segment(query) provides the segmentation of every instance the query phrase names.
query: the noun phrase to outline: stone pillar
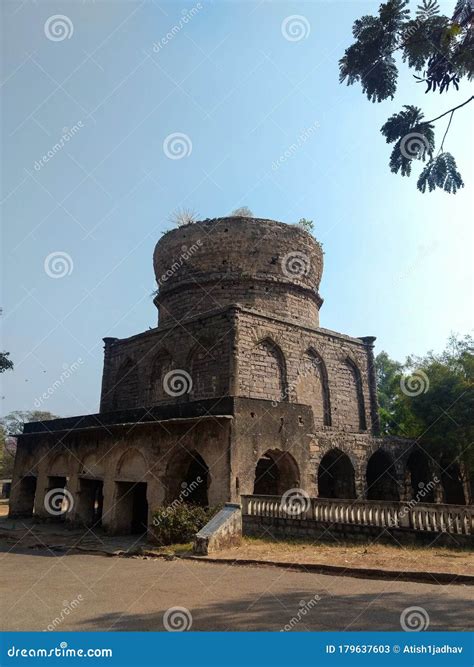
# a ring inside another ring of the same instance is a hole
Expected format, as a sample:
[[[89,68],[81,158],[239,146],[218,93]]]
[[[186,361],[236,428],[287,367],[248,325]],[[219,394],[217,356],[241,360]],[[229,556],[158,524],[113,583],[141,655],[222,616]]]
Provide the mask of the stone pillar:
[[[367,336],[365,337],[360,337],[364,344],[366,349],[367,357],[368,377],[370,401],[370,410],[372,429],[372,433],[377,436],[380,432],[380,427],[379,410],[377,394],[377,389],[376,374],[375,361],[373,352],[375,337],[371,336]]]
[[[104,480],[103,491],[103,503],[102,526],[106,532],[114,533],[116,520],[115,493],[115,481],[112,477]]]

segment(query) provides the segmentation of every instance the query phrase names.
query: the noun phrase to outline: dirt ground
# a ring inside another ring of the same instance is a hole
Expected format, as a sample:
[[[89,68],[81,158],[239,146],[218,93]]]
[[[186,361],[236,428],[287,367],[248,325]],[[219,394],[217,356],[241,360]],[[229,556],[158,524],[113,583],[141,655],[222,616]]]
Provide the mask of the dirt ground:
[[[213,554],[214,558],[250,559],[270,561],[291,562],[305,564],[322,564],[340,566],[350,568],[371,568],[387,570],[432,572],[444,572],[456,574],[474,574],[474,551],[458,550],[439,547],[415,548],[383,545],[376,543],[368,545],[320,544],[310,544],[302,542],[275,542],[271,540],[244,538],[241,546],[229,549]]]

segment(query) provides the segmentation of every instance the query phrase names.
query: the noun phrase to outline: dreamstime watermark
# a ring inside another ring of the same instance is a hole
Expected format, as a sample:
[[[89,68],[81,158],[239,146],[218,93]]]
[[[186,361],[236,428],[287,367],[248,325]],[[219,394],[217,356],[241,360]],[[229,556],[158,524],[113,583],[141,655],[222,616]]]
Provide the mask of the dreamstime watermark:
[[[74,500],[70,491],[62,487],[60,488],[55,488],[51,489],[45,494],[44,501],[44,507],[47,513],[53,516],[61,516],[72,511],[74,504]]]
[[[427,374],[422,369],[418,369],[408,376],[402,376],[400,380],[400,386],[402,393],[409,397],[415,397],[428,392],[430,384]]]
[[[154,518],[152,522],[155,527],[159,526],[164,517],[170,515],[178,507],[185,503],[188,498],[204,481],[202,477],[198,476],[194,480],[189,483],[185,482],[181,484],[182,489],[177,498],[164,508],[164,510],[160,516]]]
[[[193,619],[190,611],[184,607],[176,606],[168,609],[163,616],[163,624],[165,629],[169,632],[178,632],[187,631],[191,629]]]
[[[90,648],[86,649],[80,648],[68,648],[67,642],[62,641],[58,647],[48,648],[37,647],[33,648],[15,648],[14,645],[8,648],[7,653],[8,657],[44,657],[73,658],[78,657],[95,658],[99,657],[106,658],[112,658],[114,652],[109,648]]]
[[[34,163],[34,168],[36,171],[40,171],[44,165],[48,163],[58,152],[62,150],[67,143],[85,126],[82,120],[80,120],[70,128],[63,128],[61,137],[52,147],[47,153]]]
[[[44,32],[46,37],[51,41],[57,42],[69,39],[73,36],[74,28],[72,20],[67,16],[58,14],[50,16],[46,21],[44,25]]]
[[[47,256],[44,261],[44,269],[46,273],[50,278],[57,279],[71,275],[74,267],[73,261],[70,255],[63,251],[55,251]]]
[[[77,608],[84,599],[81,593],[78,596],[69,602],[65,601],[63,603],[63,607],[59,615],[52,620],[46,627],[43,631],[45,632],[49,631],[50,632],[55,630],[67,617],[73,611]]]
[[[166,157],[172,160],[179,160],[190,156],[192,152],[192,143],[191,139],[187,134],[180,132],[176,132],[168,135],[165,138],[163,142],[163,150]]]
[[[427,630],[429,626],[430,621],[428,612],[422,607],[413,606],[404,609],[401,614],[400,621],[401,628],[406,632],[417,632]]]
[[[280,632],[287,632],[292,630],[298,623],[302,621],[307,614],[316,606],[321,599],[320,595],[316,595],[307,602],[305,600],[301,600],[299,604],[299,608],[297,614],[291,618],[287,624],[282,628],[281,628]]]
[[[42,395],[34,400],[34,404],[35,408],[40,408],[43,403],[47,400],[63,385],[66,380],[70,378],[72,374],[76,372],[84,362],[82,358],[80,357],[71,364],[63,363],[63,370],[59,377],[53,383]]]
[[[310,23],[306,17],[302,15],[290,15],[283,19],[281,26],[281,33],[286,40],[292,42],[297,42],[307,38],[309,36],[311,29]]]
[[[158,285],[162,285],[178,271],[183,265],[189,259],[202,247],[203,243],[201,239],[199,239],[189,247],[185,245],[181,246],[182,253],[164,273],[157,279]]]
[[[163,390],[169,395],[173,397],[178,397],[191,392],[193,384],[191,375],[186,371],[182,369],[176,369],[167,372],[163,379]]]
[[[311,260],[307,254],[297,251],[291,251],[284,256],[281,261],[281,267],[285,276],[292,279],[296,278],[300,278],[308,275],[311,267]]]
[[[298,135],[296,139],[277,159],[272,162],[272,170],[276,171],[289,159],[294,156],[297,151],[310,139],[312,138],[320,126],[319,121],[314,121],[314,123],[306,128]]]
[[[288,517],[296,517],[307,512],[311,504],[310,498],[307,492],[300,488],[293,488],[286,491],[283,495],[280,502],[280,508]]]
[[[406,158],[411,160],[416,159],[424,159],[427,152],[431,153],[431,147],[427,138],[424,134],[417,132],[412,132],[407,134],[401,139],[400,146],[400,153]]]
[[[389,526],[396,527],[401,519],[407,516],[411,510],[412,510],[435,490],[436,486],[440,483],[440,479],[435,475],[428,483],[420,482],[418,485],[418,490],[414,498],[406,502],[402,508],[397,513],[397,521],[389,519],[388,522]]]
[[[182,14],[179,20],[166,34],[153,44],[153,50],[156,54],[165,46],[174,39],[189,22],[203,9],[203,5],[199,2],[191,8],[182,10]]]

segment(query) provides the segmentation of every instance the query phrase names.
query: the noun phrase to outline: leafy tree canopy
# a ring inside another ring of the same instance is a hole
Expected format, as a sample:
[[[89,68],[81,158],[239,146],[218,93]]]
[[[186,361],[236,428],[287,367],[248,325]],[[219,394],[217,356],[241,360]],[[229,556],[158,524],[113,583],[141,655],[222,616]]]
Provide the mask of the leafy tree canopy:
[[[38,421],[45,421],[58,418],[50,412],[34,410],[35,411],[15,411],[8,414],[0,422],[0,478],[7,478],[11,476],[13,472],[13,466],[16,449],[16,440],[15,436],[22,432],[24,423]]]
[[[380,5],[378,16],[366,15],[355,21],[353,28],[354,43],[348,47],[339,62],[340,81],[349,84],[360,83],[362,90],[371,102],[380,102],[395,96],[399,74],[396,56],[417,74],[413,75],[416,82],[426,84],[426,93],[443,93],[452,88],[458,90],[461,79],[473,80],[474,74],[474,15],[473,0],[458,0],[451,18],[441,14],[437,0],[422,0],[413,16],[408,8],[409,0],[389,0]],[[472,96],[459,104],[445,111],[435,118],[426,120],[421,109],[407,104],[402,111],[391,116],[380,130],[387,142],[394,144],[389,163],[392,172],[410,177],[412,160],[428,161],[418,178],[417,187],[422,193],[439,188],[453,194],[464,185],[453,156],[444,150],[444,143],[455,112],[473,100]],[[436,155],[434,123],[449,115],[447,127]]]
[[[450,463],[457,459],[465,461],[474,474],[474,388],[474,341],[469,335],[462,338],[453,336],[449,339],[446,349],[440,354],[429,353],[423,357],[409,357],[404,364],[391,360],[384,351],[376,357],[376,367],[382,432],[416,439],[437,461]]]

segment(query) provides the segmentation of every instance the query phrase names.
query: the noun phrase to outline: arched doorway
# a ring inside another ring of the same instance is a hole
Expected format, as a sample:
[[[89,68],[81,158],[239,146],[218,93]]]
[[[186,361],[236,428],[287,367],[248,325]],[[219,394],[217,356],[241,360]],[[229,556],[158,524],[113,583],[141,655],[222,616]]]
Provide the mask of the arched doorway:
[[[466,503],[460,467],[456,461],[447,465],[442,465],[443,469],[441,475],[441,480],[444,492],[444,502],[450,504],[465,505]]]
[[[185,503],[207,507],[209,504],[208,495],[208,491],[211,479],[208,465],[200,454],[197,451],[181,452],[169,465],[166,478],[166,484],[168,491],[168,504],[178,499]]]
[[[367,465],[366,477],[367,487],[367,496],[368,500],[398,501],[400,500],[397,480],[395,467],[392,459],[388,453],[379,448],[370,458]]]
[[[286,491],[293,488],[298,488],[300,484],[299,471],[297,463],[289,453],[278,450],[269,450],[258,460],[256,468],[254,487],[253,493],[257,495],[282,495]]]
[[[319,497],[326,498],[356,499],[355,484],[355,471],[350,459],[347,454],[336,448],[326,453],[320,463],[318,470],[318,483]]]
[[[414,499],[428,503],[434,502],[434,490],[435,486],[432,475],[430,470],[428,457],[425,452],[419,449],[414,449],[410,454],[407,460],[405,472],[405,492],[408,500]]]
[[[148,528],[148,516],[149,512],[147,496],[147,480],[149,468],[143,455],[138,449],[132,448],[124,452],[117,465],[115,485],[114,522],[113,532],[117,534],[144,534]]]

